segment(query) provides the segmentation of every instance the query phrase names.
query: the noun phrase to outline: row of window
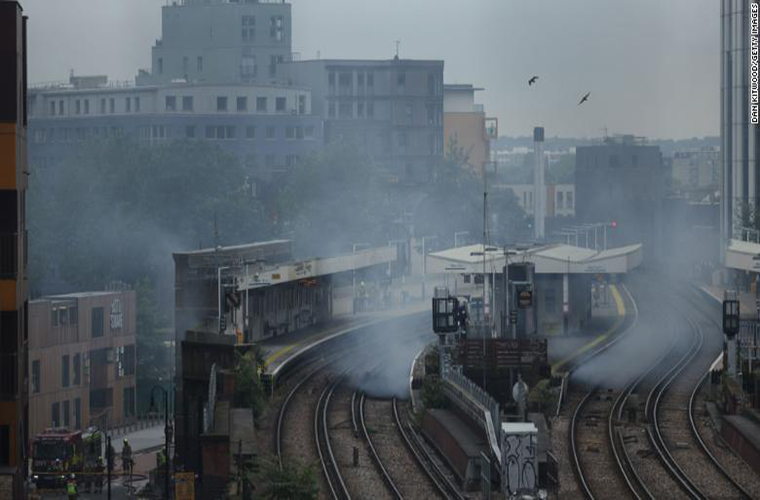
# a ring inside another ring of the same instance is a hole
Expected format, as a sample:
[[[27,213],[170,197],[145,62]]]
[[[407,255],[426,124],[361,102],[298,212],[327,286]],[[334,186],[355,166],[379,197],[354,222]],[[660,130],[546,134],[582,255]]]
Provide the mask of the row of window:
[[[264,155],[264,166],[268,168],[272,168],[284,166],[287,167],[293,167],[300,163],[301,159],[300,155],[292,154],[282,156],[270,154]],[[245,166],[251,168],[260,167],[258,154],[248,154],[243,159]]]
[[[328,104],[328,117],[333,118],[349,119],[356,118],[374,118],[375,114],[375,109],[374,102],[370,101],[360,101],[356,103],[356,113],[354,113],[354,102],[350,101],[342,101],[337,103],[331,100]]]
[[[294,126],[278,127],[272,126],[262,127],[252,126],[238,127],[229,125],[221,126],[206,126],[186,125],[184,129],[184,137],[181,131],[179,137],[194,139],[203,137],[214,140],[219,139],[230,140],[238,137],[252,140],[261,137],[268,140],[274,140],[280,138],[291,140],[313,140],[315,136],[315,126]],[[90,128],[78,127],[76,128],[55,128],[34,130],[32,137],[33,143],[40,144],[56,142],[67,143],[77,141],[84,141],[94,138],[105,138],[122,134],[124,130],[120,127],[94,127]],[[141,126],[138,132],[138,137],[142,140],[161,140],[171,138],[170,126],[166,125]],[[238,128],[242,129],[238,135]]]
[[[116,98],[108,98],[92,99],[96,102],[99,102],[99,114],[112,114],[116,113]],[[73,100],[73,115],[89,115],[91,107],[91,100],[86,98],[82,98]],[[65,105],[66,101],[61,99],[57,100],[48,100],[49,116],[65,116],[66,112]],[[139,113],[141,108],[141,101],[139,96],[124,97],[124,113]]]
[[[374,73],[371,71],[335,70],[330,70],[328,73],[328,89],[330,94],[344,96],[368,94],[374,93],[375,83]],[[427,73],[427,95],[434,96],[442,95],[443,89],[443,85],[442,78],[435,73]],[[407,75],[405,71],[399,71],[395,73],[395,94],[402,94],[406,93],[407,81]]]
[[[194,111],[194,100],[193,96],[182,96],[168,95],[165,98],[165,111],[170,112],[174,112],[181,110],[178,106],[180,103],[182,112],[190,112]],[[233,111],[230,104],[230,98],[226,96],[218,96],[216,99],[216,111],[221,112]],[[266,97],[256,97],[255,102],[255,111],[258,113],[267,113],[269,110],[269,99]],[[248,97],[244,96],[239,96],[235,98],[235,110],[239,112],[244,112],[249,111],[249,106]],[[275,113],[287,113],[287,97],[276,97],[274,109]],[[299,114],[306,114],[306,96],[301,94],[298,98],[298,104],[297,109],[293,110]]]
[[[61,402],[56,402],[52,404],[51,413],[51,423],[52,427],[64,427],[71,428],[71,424],[70,417],[71,413],[70,408],[72,406],[70,400],[65,400]],[[73,430],[81,430],[82,426],[81,417],[81,398],[75,398],[73,401]]]
[[[241,38],[243,42],[250,43],[255,41],[256,37],[256,16],[250,15],[243,15],[241,21]],[[269,20],[269,38],[276,41],[282,41],[284,36],[284,18],[281,16],[271,16]]]
[[[78,325],[78,306],[59,306],[51,308],[51,326],[54,327],[69,325]],[[96,307],[91,309],[91,334],[93,338],[102,337],[104,334],[104,311],[102,307]]]

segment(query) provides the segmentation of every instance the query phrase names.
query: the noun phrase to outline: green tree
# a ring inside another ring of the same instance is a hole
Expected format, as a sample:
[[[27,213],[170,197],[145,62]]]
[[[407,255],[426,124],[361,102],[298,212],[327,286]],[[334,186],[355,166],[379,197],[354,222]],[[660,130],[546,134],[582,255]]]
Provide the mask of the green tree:
[[[234,406],[240,408],[251,408],[255,417],[259,417],[264,409],[266,400],[261,386],[255,353],[251,352],[242,355],[236,353],[235,376],[235,385],[233,399]]]
[[[303,466],[295,462],[283,460],[281,469],[277,460],[268,459],[261,462],[256,479],[257,488],[256,497],[271,500],[312,500],[317,498],[319,493],[316,470],[313,464]]]

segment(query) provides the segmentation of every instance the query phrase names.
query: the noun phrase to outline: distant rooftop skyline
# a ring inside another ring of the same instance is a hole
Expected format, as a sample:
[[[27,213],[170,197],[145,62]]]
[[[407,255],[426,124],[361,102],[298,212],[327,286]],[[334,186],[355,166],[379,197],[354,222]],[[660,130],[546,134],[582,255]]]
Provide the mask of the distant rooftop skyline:
[[[535,125],[544,125],[548,136],[600,137],[604,128],[659,139],[719,135],[719,5],[712,0],[638,0],[634,2],[612,2],[608,0],[577,0],[573,2],[498,0],[475,0],[471,2],[445,2],[430,0],[369,2],[353,0],[293,0],[293,49],[304,58],[392,59],[399,39],[401,58],[445,59],[445,84],[468,83],[485,89],[476,96],[489,116],[499,117],[500,135],[527,136]],[[32,83],[67,79],[71,68],[78,74],[107,74],[112,80],[132,80],[140,68],[150,68],[150,48],[160,35],[160,8],[167,0],[66,0],[22,0],[25,14],[29,16],[29,75]],[[591,91],[589,101],[577,107],[580,96]],[[534,74],[541,78],[529,88],[527,81]]]

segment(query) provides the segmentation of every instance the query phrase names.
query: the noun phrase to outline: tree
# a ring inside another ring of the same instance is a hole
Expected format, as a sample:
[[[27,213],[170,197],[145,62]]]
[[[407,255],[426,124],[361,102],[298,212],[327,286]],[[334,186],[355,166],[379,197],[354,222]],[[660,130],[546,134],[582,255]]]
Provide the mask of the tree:
[[[255,497],[272,500],[312,500],[318,497],[319,491],[314,463],[304,467],[293,461],[283,460],[281,469],[276,459],[268,459],[261,462],[259,472],[256,476],[256,483],[261,489]]]
[[[235,385],[233,399],[234,406],[240,408],[251,408],[253,412],[254,418],[258,418],[266,405],[264,393],[261,386],[255,353],[251,352],[242,355],[236,352],[235,375]]]

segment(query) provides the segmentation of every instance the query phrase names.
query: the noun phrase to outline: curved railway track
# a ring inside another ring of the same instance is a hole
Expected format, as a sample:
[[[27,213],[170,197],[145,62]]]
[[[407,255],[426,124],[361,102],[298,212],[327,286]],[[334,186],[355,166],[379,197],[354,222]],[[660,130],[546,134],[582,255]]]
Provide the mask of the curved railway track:
[[[709,367],[719,351],[722,336],[708,337],[699,321],[692,318],[694,312],[674,309],[668,318],[674,325],[671,347],[656,359],[644,372],[629,382],[612,398],[610,393],[595,388],[585,394],[573,412],[570,430],[570,451],[575,473],[582,493],[587,499],[631,496],[638,499],[661,498],[756,498],[745,485],[759,480],[746,477],[740,482],[715,456],[700,433],[696,408],[699,391],[707,376]],[[645,426],[624,422],[624,411],[636,406],[631,397],[636,393],[648,395],[644,406]],[[607,432],[603,440],[595,430],[605,413]],[[669,301],[675,306],[679,292],[672,289]],[[685,299],[679,305],[690,302],[690,309],[694,308],[693,300]],[[590,428],[591,433],[581,427],[581,423]],[[584,455],[595,455],[593,459]]]

